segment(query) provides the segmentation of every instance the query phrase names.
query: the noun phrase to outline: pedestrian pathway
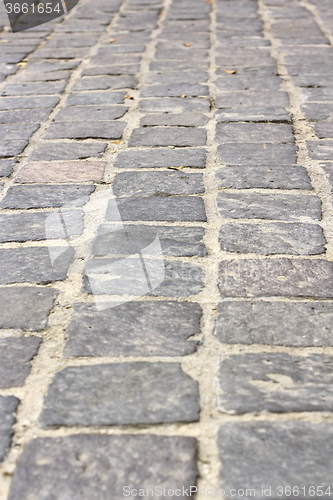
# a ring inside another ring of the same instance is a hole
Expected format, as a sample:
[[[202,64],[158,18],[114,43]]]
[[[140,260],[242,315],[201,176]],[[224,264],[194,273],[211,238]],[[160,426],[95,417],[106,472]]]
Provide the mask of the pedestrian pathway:
[[[294,499],[333,498],[333,49],[333,5],[331,0],[82,0],[68,15],[28,31],[10,33],[4,6],[0,6],[0,303],[0,500],[119,500],[125,497],[177,498]]]

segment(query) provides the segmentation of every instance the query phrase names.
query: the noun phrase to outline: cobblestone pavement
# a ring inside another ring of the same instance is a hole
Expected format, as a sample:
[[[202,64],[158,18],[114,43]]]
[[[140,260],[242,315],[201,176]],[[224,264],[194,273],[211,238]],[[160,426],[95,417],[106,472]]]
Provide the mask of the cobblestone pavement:
[[[148,488],[162,487],[162,498],[188,498],[190,486],[200,488],[197,498],[221,498],[220,487],[231,498],[333,498],[333,241],[332,200],[333,181],[333,0],[82,0],[68,16],[25,32],[10,33],[1,3],[0,66],[0,173],[1,177],[0,312],[0,451],[1,469],[0,500],[108,500],[142,496]]]

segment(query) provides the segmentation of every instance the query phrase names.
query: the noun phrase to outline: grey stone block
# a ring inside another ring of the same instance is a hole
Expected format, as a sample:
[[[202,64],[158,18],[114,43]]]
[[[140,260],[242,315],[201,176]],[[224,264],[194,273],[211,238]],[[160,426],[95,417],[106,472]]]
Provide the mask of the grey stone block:
[[[56,106],[59,101],[59,97],[53,96],[41,96],[37,97],[0,97],[0,110],[12,110],[26,108],[24,109],[43,108],[52,108]]]
[[[135,151],[125,151],[119,153],[113,167],[120,168],[167,168],[180,167],[205,168],[207,151],[203,149],[198,148],[194,149],[183,149],[179,148],[175,149],[162,148],[157,150],[144,149]]]
[[[171,72],[173,71],[165,73],[151,72],[145,75],[145,82],[148,84],[163,84],[188,83],[192,84],[194,82],[205,82],[209,79],[208,72],[204,71],[187,71],[177,72],[179,71]],[[182,91],[178,96],[183,93]]]
[[[149,66],[150,71],[166,73],[168,72],[183,71],[204,71],[209,69],[209,64],[208,60],[201,60],[196,61],[190,60],[191,61],[181,60],[166,60],[152,61]]]
[[[310,500],[317,489],[317,485],[323,485],[324,492],[331,483],[333,463],[332,442],[333,433],[332,426],[328,423],[314,424],[300,421],[278,422],[260,421],[262,422],[243,422],[227,423],[221,427],[219,433],[218,446],[223,466],[220,473],[221,487],[227,491],[233,489],[237,491],[248,488],[248,497],[236,495],[234,499],[249,498],[254,493],[249,490],[254,490],[255,498],[262,500],[268,497],[286,500],[290,498],[297,499],[297,490],[304,500]],[[295,488],[295,494],[288,495],[289,491],[287,487]]]
[[[185,61],[192,61],[192,60],[196,62],[201,60],[206,61],[208,58],[208,54],[207,50],[193,49],[190,48],[186,50],[179,49],[181,50],[156,50],[155,55],[156,60],[169,60],[176,61],[174,60]]]
[[[194,97],[199,96],[205,96],[209,94],[208,86],[206,85],[195,84],[187,83],[171,83],[164,85],[163,84],[155,85],[145,86],[141,92],[141,97],[147,98],[148,97],[179,97],[183,95],[188,96]]]
[[[8,338],[0,339],[0,388],[23,387],[26,377],[29,375],[31,368],[30,362],[37,352],[41,343],[41,339],[36,337],[25,337],[20,338]]]
[[[11,157],[20,154],[25,148],[28,144],[28,140],[2,140],[0,146],[0,157]]]
[[[67,121],[74,122],[76,121],[81,122],[105,120],[115,120],[122,117],[128,110],[128,108],[123,106],[67,106],[69,107],[62,108],[55,118],[55,122],[69,122]],[[0,119],[1,121],[1,114]]]
[[[70,206],[77,207],[82,206],[89,201],[89,195],[95,190],[95,186],[89,185],[14,185],[8,190],[6,195],[0,203],[0,208],[23,208],[25,209]]]
[[[148,126],[170,126],[193,127],[197,127],[205,125],[208,121],[208,118],[204,115],[200,113],[189,112],[189,113],[174,114],[164,113],[159,115],[157,114],[150,114],[141,119],[140,123],[141,127]]]
[[[86,93],[82,92],[70,94],[65,102],[67,106],[92,105],[102,105],[123,104],[124,100],[124,93],[122,92],[108,91],[110,92],[92,92]]]
[[[10,248],[0,249],[0,284],[5,284],[29,282],[36,282],[42,284],[66,279],[69,264],[73,257],[75,251],[70,247],[52,247],[52,261],[50,256],[51,251],[47,248],[40,247]]]
[[[215,100],[215,104],[217,108],[228,108],[251,107],[279,107],[284,108],[289,106],[289,98],[287,93],[282,91],[241,91],[237,92],[225,92],[217,94]]]
[[[259,224],[226,224],[221,226],[219,234],[219,241],[221,249],[228,252],[249,253],[254,253],[262,255],[284,254],[301,255],[312,255],[324,253],[326,241],[320,226],[311,224],[288,223],[280,223]]]
[[[333,298],[333,267],[332,263],[324,260],[317,260],[278,258],[272,259],[247,259],[236,261],[225,261],[220,263],[219,274],[219,289],[222,297],[270,297],[275,296],[296,297]]]
[[[273,143],[278,144],[287,143],[294,144],[294,138],[291,125],[283,124],[242,123],[228,124],[223,124],[221,123],[217,125],[215,140],[221,143]]]
[[[120,356],[184,356],[196,351],[196,342],[187,338],[200,333],[201,308],[198,304],[179,302],[139,302],[135,301],[112,307],[99,312],[94,305],[79,304],[75,306],[75,311],[67,330],[67,340],[64,352],[64,357],[79,356],[111,357]]]
[[[5,287],[0,288],[0,328],[9,329],[18,329],[34,331],[39,331],[48,327],[48,316],[50,311],[53,306],[57,292],[51,288],[33,287],[19,286],[17,287]]]
[[[174,113],[197,112],[206,113],[210,111],[210,104],[209,100],[205,99],[196,98],[192,98],[168,97],[170,98],[158,99],[151,98],[149,99],[143,99],[140,103],[140,111],[147,113]]]
[[[307,141],[307,146],[309,153],[310,157],[315,160],[327,160],[331,161],[333,157],[333,141]]]
[[[28,109],[10,110],[0,112],[0,123],[6,124],[17,123],[23,124],[26,123],[41,123],[47,120],[48,117],[52,110],[53,109],[47,108]]]
[[[10,176],[16,163],[15,160],[0,160],[0,177],[5,177]]]
[[[297,150],[296,146],[285,144],[281,145],[273,144],[225,144],[218,146],[218,158],[221,163],[227,165],[288,165],[295,164],[297,160],[296,155]]]
[[[279,90],[282,82],[281,78],[276,76],[269,76],[267,77],[261,76],[250,79],[247,77],[235,75],[225,74],[225,76],[218,78],[215,83],[216,86],[219,91],[230,91],[261,90],[265,88],[267,90]],[[235,38],[236,41],[239,38]]]
[[[46,133],[43,137],[43,139],[71,138],[80,139],[96,138],[113,139],[120,139],[127,124],[123,122],[111,121],[101,121],[71,122],[66,122],[61,122],[51,123]]]
[[[313,190],[311,182],[306,170],[304,167],[296,166],[284,166],[280,167],[274,166],[237,166],[224,168],[217,171],[216,176],[219,188],[235,188],[239,189],[256,188],[285,189],[300,189]]]
[[[21,241],[19,242],[51,239],[56,239],[74,236],[81,235],[83,231],[83,212],[80,210],[64,210],[61,212],[43,212],[33,213],[11,214],[0,215],[0,223],[1,227],[0,242]],[[63,224],[65,224],[66,234],[64,230]]]
[[[33,134],[39,127],[39,123],[29,125],[27,124],[4,124],[0,125],[0,133],[2,140],[23,139],[29,139]]]
[[[102,154],[107,147],[107,143],[54,143],[48,142],[50,143],[42,143],[37,145],[33,150],[29,159],[31,161],[39,161],[70,160],[90,158],[91,157],[98,158],[102,157]]]
[[[251,107],[237,108],[218,110],[216,113],[217,123],[225,122],[277,122],[281,123],[282,122],[291,123],[291,118],[287,111],[280,107],[269,107]]]
[[[137,78],[133,76],[128,76],[94,76],[90,77],[86,76],[79,79],[75,84],[72,89],[74,91],[97,90],[114,90],[130,88],[133,89],[137,86],[138,82]]]
[[[315,132],[319,139],[328,138],[333,138],[333,122],[327,121],[318,121],[314,126],[314,128]]]
[[[75,367],[69,367],[56,374],[49,387],[41,417],[43,427],[80,425],[89,426],[146,424],[197,421],[199,416],[198,391],[196,382],[183,372],[178,363],[152,363],[139,362],[135,363],[122,363]]]
[[[301,109],[305,116],[307,120],[314,121],[321,120],[325,120],[333,115],[333,103],[308,103],[301,106]]]
[[[140,64],[110,64],[111,61],[109,61],[109,65],[102,66],[88,67],[82,71],[82,76],[110,75],[137,75],[140,71]]]
[[[59,94],[63,92],[66,86],[67,82],[65,81],[59,81],[57,82],[35,82],[31,84],[27,83],[17,84],[7,84],[2,92],[2,95],[17,96],[22,95],[40,94],[45,95],[49,94],[50,95]]]
[[[302,217],[306,217],[313,220],[321,220],[321,202],[318,196],[302,195],[280,194],[275,192],[265,193],[232,193],[222,192],[218,194],[217,203],[220,216],[227,218],[267,219],[293,221]]]
[[[200,227],[153,226],[141,225],[125,225],[121,231],[118,226],[104,224],[99,227],[98,234],[93,243],[92,254],[97,257],[121,255],[129,255],[141,250],[147,246],[158,236],[163,255],[170,256],[195,256],[202,257],[207,255],[204,243],[202,241],[204,234],[204,229]]]
[[[133,131],[129,142],[129,146],[169,146],[167,145],[176,146],[204,146],[206,143],[206,129],[199,129],[190,130],[184,127],[169,127],[157,128],[153,127],[151,128],[140,128]]]
[[[52,495],[60,499],[69,497],[73,500],[105,500],[122,498],[124,494],[124,486],[128,485],[130,489],[142,490],[154,489],[156,485],[160,485],[162,489],[185,490],[196,483],[197,470],[196,463],[196,439],[189,437],[169,437],[150,434],[140,435],[122,435],[81,434],[63,437],[34,439],[26,445],[22,455],[19,459],[17,472],[15,474],[9,498],[13,500],[20,500],[25,496],[40,500],[51,499]],[[177,500],[176,494],[167,496],[172,500]],[[158,498],[155,494],[152,498]]]
[[[15,421],[15,414],[19,401],[16,397],[12,396],[0,396],[0,463],[4,460],[11,443],[11,439],[13,432],[12,427]]]
[[[166,197],[177,194],[198,194],[204,192],[203,178],[201,173],[187,173],[175,171],[167,172],[123,172],[116,174],[112,187],[114,195],[120,198],[125,197],[137,197],[160,196]]]
[[[325,173],[331,185],[331,189],[333,194],[333,164],[331,163],[323,163],[325,164],[321,164],[321,166]]]
[[[333,358],[327,355],[313,354],[306,357],[297,356],[281,353],[257,353],[255,354],[233,355],[221,362],[219,377],[219,393],[217,405],[220,411],[233,414],[269,412],[275,413],[286,412],[317,411],[333,411],[333,392],[332,388],[333,370]]]
[[[312,347],[333,346],[333,304],[329,302],[312,301],[304,302],[276,302],[260,301],[256,302],[244,301],[231,301],[218,304],[218,313],[215,325],[215,334],[220,342],[230,344],[254,344],[277,345],[300,347]]]

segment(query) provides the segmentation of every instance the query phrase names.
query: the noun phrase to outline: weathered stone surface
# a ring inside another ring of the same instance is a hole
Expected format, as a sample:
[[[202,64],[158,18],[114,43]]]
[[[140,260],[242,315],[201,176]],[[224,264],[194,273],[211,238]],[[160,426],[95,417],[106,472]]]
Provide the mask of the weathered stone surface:
[[[50,239],[56,239],[81,235],[83,231],[83,212],[80,210],[64,210],[60,212],[44,212],[0,215],[0,223],[1,229],[0,238],[0,242],[21,241],[32,241]]]
[[[283,124],[273,124],[251,123],[223,124],[221,123],[217,125],[215,140],[218,142],[223,143],[275,143],[277,144],[288,143],[294,144],[294,138],[291,125]]]
[[[315,132],[319,139],[328,138],[333,138],[333,122],[327,121],[318,121],[314,126],[314,128]]]
[[[45,162],[31,162],[26,164],[15,178],[16,183],[56,183],[97,181],[101,181],[103,178],[106,162],[98,161],[88,161],[77,161]]]
[[[145,86],[141,92],[141,97],[180,97],[181,95],[194,97],[208,95],[208,86],[204,85],[189,83],[171,83],[167,85],[159,84],[161,85],[153,85]]]
[[[23,337],[21,338],[10,338],[0,339],[0,388],[4,388],[19,387],[23,386],[26,378],[29,375],[31,368],[30,360],[36,355],[42,339],[35,337]]]
[[[48,316],[50,311],[53,306],[57,292],[50,288],[18,286],[20,287],[0,287],[0,328],[9,329],[18,329],[35,331],[39,331],[48,327]]]
[[[136,77],[130,76],[121,76],[94,76],[90,77],[86,76],[81,78],[77,81],[73,87],[73,91],[98,90],[108,90],[110,89],[115,90],[127,88],[136,88],[138,81]]]
[[[139,302],[135,301],[112,307],[100,311],[93,305],[80,304],[75,306],[75,311],[67,330],[67,340],[64,353],[64,357],[79,356],[112,356],[181,356],[193,353],[196,349],[196,342],[189,339],[192,335],[200,333],[201,308],[198,304],[179,302]]]
[[[104,65],[100,65],[93,67],[88,67],[82,71],[82,76],[108,75],[137,75],[140,71],[140,64],[112,64],[112,60],[111,62],[109,58],[108,64]]]
[[[254,354],[234,355],[222,361],[219,376],[219,394],[217,406],[220,411],[233,414],[269,412],[333,411],[333,391],[332,387],[333,371],[333,358],[327,355],[313,354],[306,357],[297,356],[281,353],[258,353]]]
[[[260,144],[224,144],[219,146],[218,147],[218,157],[221,163],[227,165],[275,165],[290,165],[296,163],[296,147],[292,145]]]
[[[310,179],[305,168],[298,166],[284,166],[280,167],[276,166],[237,166],[224,168],[217,171],[216,176],[219,188],[235,188],[239,189],[256,188],[285,189],[302,189],[311,190],[312,187]]]
[[[140,123],[141,127],[148,126],[171,126],[192,127],[196,127],[205,125],[209,119],[204,115],[200,113],[190,112],[189,113],[175,114],[164,113],[159,115],[157,114],[150,114],[141,119]]]
[[[41,123],[47,120],[48,117],[52,110],[53,109],[47,108],[37,108],[35,109],[24,109],[1,111],[0,114],[0,123]]]
[[[11,175],[12,172],[16,162],[14,161],[16,160],[0,160],[0,177],[5,177]]]
[[[285,107],[289,106],[289,99],[287,93],[280,91],[241,91],[237,92],[226,92],[218,94],[215,99],[215,104],[217,108],[228,108],[251,107],[264,107],[268,106],[285,108]]]
[[[128,255],[136,253],[147,246],[158,236],[163,255],[170,256],[205,256],[207,252],[202,241],[204,234],[204,229],[200,227],[153,226],[141,225],[125,225],[120,231],[119,227],[108,224],[104,224],[99,227],[98,234],[94,241],[92,250],[93,256],[100,257],[115,255]]]
[[[261,76],[250,79],[246,77],[242,76],[232,75],[225,73],[226,74],[216,80],[215,84],[218,90],[223,91],[237,91],[254,90],[259,91],[265,88],[267,90],[277,90],[281,87],[282,79],[276,76],[267,77]]]
[[[225,224],[221,226],[219,234],[219,241],[221,249],[228,252],[249,253],[254,253],[264,255],[282,254],[303,255],[310,255],[319,254],[325,252],[325,247],[326,241],[320,226],[311,224],[288,223],[280,223],[259,224]]]
[[[32,84],[23,83],[25,84],[7,84],[2,92],[2,95],[16,96],[23,95],[39,94],[48,95],[46,94],[52,95],[61,93],[65,89],[67,82],[65,81],[60,81],[56,82],[35,82]]]
[[[28,282],[35,282],[43,284],[55,281],[66,279],[69,264],[73,257],[75,251],[70,247],[61,247],[59,246],[50,248],[36,247],[0,249],[0,284],[4,284]]]
[[[209,79],[208,72],[204,71],[191,71],[173,72],[171,71],[166,73],[155,72],[150,72],[145,75],[145,82],[148,84],[163,84],[186,83],[201,82],[205,82]]]
[[[134,151],[125,151],[119,153],[114,164],[115,168],[164,168],[181,167],[204,168],[205,166],[207,153],[205,149],[171,149],[166,148],[155,150],[145,149]]]
[[[218,304],[218,313],[215,325],[215,333],[220,342],[230,344],[255,344],[280,345],[300,347],[325,346],[333,346],[333,304],[329,302],[312,301],[302,302],[278,302],[258,301],[254,302],[246,301],[230,301]]]
[[[158,128],[152,127],[146,128],[134,129],[129,142],[129,146],[166,146],[170,145],[175,146],[202,146],[206,144],[206,130],[198,128],[193,130],[183,127]]]
[[[331,424],[314,424],[300,421],[278,422],[242,422],[228,423],[220,427],[218,445],[221,459],[223,466],[220,471],[221,487],[227,491],[234,489],[238,491],[245,488],[254,489],[255,498],[261,500],[266,499],[267,495],[285,500],[290,497],[288,487],[299,487],[300,494],[304,500],[310,500],[318,485],[323,485],[324,492],[331,483],[333,462],[332,443],[333,432]],[[238,495],[237,500],[247,497]],[[315,485],[315,489],[310,488]]]
[[[298,297],[333,298],[333,267],[332,263],[324,260],[291,259],[285,258],[276,258],[274,259],[247,259],[236,261],[225,261],[220,263],[219,274],[219,289],[222,297],[269,297],[273,296]]]
[[[198,391],[196,382],[182,371],[179,364],[171,363],[152,363],[139,362],[135,363],[122,363],[75,367],[69,367],[56,374],[49,388],[41,418],[43,427],[83,425],[87,426],[145,424],[175,422],[190,422],[198,420],[199,409],[198,402]]]
[[[108,91],[110,92],[96,92],[82,93],[84,92],[70,94],[67,99],[66,106],[94,105],[102,105],[123,104],[124,100],[124,92]]]
[[[78,122],[84,121],[113,120],[120,118],[127,112],[128,108],[123,106],[68,106],[61,109],[59,113],[56,115],[55,120],[57,122],[80,121]],[[1,114],[0,119],[1,121]]]
[[[30,161],[66,160],[84,159],[87,158],[94,157],[100,158],[107,146],[107,143],[55,143],[48,142],[50,143],[42,143],[37,145],[33,150],[30,157]]]
[[[0,396],[0,464],[4,459],[8,449],[10,447],[11,439],[13,433],[12,426],[15,421],[14,415],[19,402],[17,398],[13,396]]]
[[[251,107],[237,108],[218,110],[216,113],[217,122],[255,122],[291,122],[291,118],[287,111],[280,107],[270,107],[266,106],[262,107],[255,106],[257,107]]]
[[[95,186],[91,185],[54,185],[50,186],[46,185],[14,185],[8,190],[6,195],[0,203],[0,208],[23,208],[25,209],[70,206],[77,207],[82,206],[89,201],[89,195],[95,190]]]
[[[23,139],[29,139],[33,134],[39,127],[38,123],[33,124],[0,124],[0,135],[2,140]]]
[[[307,145],[310,157],[315,160],[332,160],[333,154],[333,141],[307,141]]]
[[[45,96],[31,97],[0,97],[0,110],[12,110],[26,108],[24,109],[43,108],[52,108],[57,105],[59,101],[59,97],[53,96]]]
[[[46,133],[43,137],[45,139],[69,138],[80,139],[96,138],[113,139],[120,139],[127,123],[114,121],[109,121],[100,121],[70,122],[59,122],[51,123]]]
[[[174,113],[195,112],[199,112],[204,113],[209,112],[210,108],[210,104],[209,100],[205,99],[196,98],[192,98],[168,97],[170,98],[158,99],[143,99],[140,103],[140,111],[144,112],[155,113]]]
[[[196,439],[189,437],[168,437],[149,434],[141,435],[116,435],[81,434],[64,437],[34,439],[26,445],[22,455],[19,459],[17,473],[15,473],[9,500],[21,500],[24,496],[40,500],[45,500],[55,495],[59,499],[68,496],[73,500],[108,500],[112,498],[121,498],[124,494],[124,486],[128,485],[130,489],[141,489],[145,491],[158,485],[162,488],[177,490],[188,489],[196,483],[197,470],[196,463]],[[177,500],[176,494],[167,496],[172,500]]]
[[[301,109],[307,119],[313,121],[321,120],[325,120],[333,115],[333,103],[307,103],[301,106]]]
[[[203,178],[201,173],[187,173],[175,171],[167,172],[123,172],[116,174],[112,187],[114,195],[118,197],[136,197],[159,196],[167,197],[176,194],[196,194],[204,192]]]
[[[28,144],[28,140],[2,140],[0,146],[0,157],[6,158],[7,157],[11,157],[20,154],[25,148]]]
[[[301,195],[281,194],[273,192],[267,193],[232,193],[222,192],[218,194],[217,202],[219,213],[222,217],[229,218],[268,219],[292,221],[301,217],[305,217],[314,220],[321,220],[321,201],[317,196],[307,195]]]

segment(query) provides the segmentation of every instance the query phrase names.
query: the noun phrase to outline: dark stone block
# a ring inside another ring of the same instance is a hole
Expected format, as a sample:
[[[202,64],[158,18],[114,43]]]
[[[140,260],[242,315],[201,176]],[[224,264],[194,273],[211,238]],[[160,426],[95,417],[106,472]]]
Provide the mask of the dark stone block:
[[[66,101],[66,106],[92,105],[102,105],[123,104],[124,100],[124,96],[123,92],[108,91],[110,92],[93,92],[85,93],[83,92],[70,94]]]
[[[314,128],[315,132],[319,139],[328,138],[333,138],[333,122],[325,121],[318,121],[314,126]]]
[[[169,146],[167,145],[176,146],[204,146],[206,143],[206,129],[199,129],[189,130],[188,128],[182,127],[158,128],[152,127],[150,128],[140,128],[133,131],[129,142],[129,146]]]
[[[159,115],[157,114],[151,114],[147,115],[141,119],[140,123],[141,127],[148,126],[170,126],[193,127],[197,127],[205,125],[208,121],[208,118],[204,115],[200,113],[188,112],[190,113],[174,114],[164,113]]]
[[[288,123],[291,122],[291,118],[287,111],[280,107],[260,107],[249,107],[239,108],[225,109],[217,111],[216,113],[217,123],[226,122],[284,122]]]
[[[13,123],[17,123],[21,124],[28,123],[41,123],[47,120],[48,117],[52,110],[51,108],[38,108],[36,109],[25,109],[2,111],[0,113],[0,123],[8,124]]]
[[[13,432],[12,427],[15,421],[15,414],[19,401],[16,397],[12,396],[0,396],[0,463],[4,460],[8,449],[10,446]]]
[[[30,124],[4,124],[0,125],[0,132],[1,140],[3,141],[15,139],[29,139],[33,134],[39,127],[39,123],[28,125]]]
[[[83,159],[92,157],[96,158],[100,158],[107,147],[107,143],[56,143],[47,142],[49,143],[38,144],[33,150],[30,157],[30,161],[41,161],[68,160]]]
[[[217,108],[262,107],[279,107],[284,108],[289,106],[289,98],[287,93],[282,91],[240,91],[238,92],[226,92],[218,94],[215,99],[215,104]]]
[[[138,81],[136,77],[130,76],[101,76],[83,77],[78,80],[75,84],[72,89],[74,91],[97,90],[114,90],[130,88],[133,89],[137,87]]]
[[[30,362],[37,352],[41,343],[41,339],[36,337],[25,337],[20,338],[8,338],[0,339],[0,388],[23,387],[26,377],[29,375],[31,368]]]
[[[15,160],[0,160],[0,177],[5,177],[10,176],[13,171],[13,167],[14,168],[16,163]]]
[[[333,150],[333,141],[307,141],[307,145],[310,157],[314,160],[332,160]]]
[[[273,143],[277,144],[288,143],[292,144],[295,142],[291,125],[283,124],[242,123],[226,124],[218,123],[216,130],[216,134],[215,141],[222,143]]]
[[[194,84],[188,83],[171,83],[167,85],[159,84],[161,85],[155,85],[145,86],[141,92],[141,97],[180,97],[181,95],[190,96],[205,96],[209,94],[208,87],[205,85]]]
[[[159,99],[153,98],[147,99],[143,99],[140,103],[140,111],[146,113],[174,113],[197,112],[206,113],[210,111],[210,102],[206,99],[194,98],[168,97],[170,98]]]
[[[63,92],[67,84],[67,81],[60,81],[58,82],[39,82],[16,84],[7,84],[2,92],[2,95],[14,96],[27,95],[36,95],[40,94],[45,95],[49,94],[50,95],[59,94]]]
[[[43,139],[71,138],[80,139],[96,138],[113,139],[120,139],[127,124],[123,122],[111,121],[93,121],[79,122],[75,121],[71,122],[67,121],[65,122],[61,122],[51,123],[46,133],[43,137]]]
[[[292,145],[259,144],[258,144],[225,144],[218,146],[218,158],[222,164],[229,165],[288,165],[295,164],[297,160],[296,155],[297,148]]]
[[[310,179],[305,168],[298,166],[287,166],[283,167],[271,166],[236,166],[223,168],[217,171],[216,176],[219,188],[235,188],[239,189],[256,188],[285,189],[301,189],[312,190]]]
[[[56,106],[59,101],[59,97],[53,96],[40,96],[38,97],[0,97],[0,110],[7,110],[24,109],[43,108],[52,108]]]
[[[19,155],[25,148],[28,144],[28,140],[2,140],[0,146],[0,157],[11,157],[17,155]]]
[[[81,206],[89,201],[89,195],[95,190],[95,186],[90,185],[14,185],[8,190],[6,195],[0,203],[0,208],[22,208],[26,209],[35,208],[60,207],[72,204],[72,206]]]
[[[105,120],[115,120],[122,117],[128,110],[128,108],[123,106],[67,106],[69,107],[62,108],[55,118],[55,122],[77,122],[75,121],[81,122]],[[0,121],[1,119],[1,113],[0,115]],[[104,126],[106,125],[104,122]]]
[[[114,168],[173,168],[182,167],[205,168],[207,151],[204,149],[180,149],[182,148],[172,149],[165,148],[156,150],[146,149],[120,152],[114,164]]]

